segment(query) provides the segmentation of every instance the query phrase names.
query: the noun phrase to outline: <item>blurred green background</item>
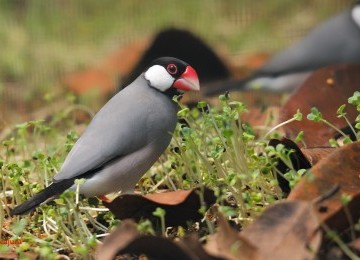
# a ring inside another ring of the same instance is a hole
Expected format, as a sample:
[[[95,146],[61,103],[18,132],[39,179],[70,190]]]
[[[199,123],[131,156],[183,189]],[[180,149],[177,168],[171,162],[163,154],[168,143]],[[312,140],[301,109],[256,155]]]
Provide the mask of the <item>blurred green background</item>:
[[[265,0],[261,1],[245,0],[177,0],[154,0],[150,1],[140,0],[77,0],[0,0],[0,128],[27,119],[28,114],[46,105],[46,101],[64,98],[66,91],[60,80],[64,75],[96,64],[106,56],[125,45],[134,43],[145,37],[152,35],[164,28],[171,26],[188,29],[203,39],[211,46],[220,52],[225,53],[229,59],[235,60],[248,53],[264,52],[273,53],[287,46],[298,39],[321,21],[350,5],[354,1],[346,0]]]

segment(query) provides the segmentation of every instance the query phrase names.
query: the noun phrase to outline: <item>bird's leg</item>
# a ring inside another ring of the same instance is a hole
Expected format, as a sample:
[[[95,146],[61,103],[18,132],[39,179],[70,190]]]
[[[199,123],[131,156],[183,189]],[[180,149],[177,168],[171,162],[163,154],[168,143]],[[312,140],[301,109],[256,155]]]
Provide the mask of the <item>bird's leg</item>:
[[[105,196],[107,195],[101,195],[97,196],[101,201],[109,203],[111,200],[110,199]]]

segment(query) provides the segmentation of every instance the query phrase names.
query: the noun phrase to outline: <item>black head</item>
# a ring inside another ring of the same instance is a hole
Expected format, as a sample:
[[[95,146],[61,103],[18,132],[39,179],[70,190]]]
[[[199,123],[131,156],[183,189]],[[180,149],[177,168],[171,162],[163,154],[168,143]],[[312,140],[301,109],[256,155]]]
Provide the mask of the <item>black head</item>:
[[[185,91],[199,90],[199,80],[196,72],[190,65],[183,61],[176,58],[170,57],[162,57],[153,61],[147,69],[144,74],[145,79],[147,80],[150,86],[167,95],[172,96],[181,94]]]

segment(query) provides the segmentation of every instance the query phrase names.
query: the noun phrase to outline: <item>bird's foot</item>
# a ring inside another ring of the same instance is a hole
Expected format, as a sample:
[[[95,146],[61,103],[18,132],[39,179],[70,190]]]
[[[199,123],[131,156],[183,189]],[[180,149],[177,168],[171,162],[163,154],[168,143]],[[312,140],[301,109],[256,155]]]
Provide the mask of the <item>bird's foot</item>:
[[[109,203],[110,202],[112,201],[107,197],[105,196],[107,195],[100,195],[98,196],[97,196],[101,201]]]

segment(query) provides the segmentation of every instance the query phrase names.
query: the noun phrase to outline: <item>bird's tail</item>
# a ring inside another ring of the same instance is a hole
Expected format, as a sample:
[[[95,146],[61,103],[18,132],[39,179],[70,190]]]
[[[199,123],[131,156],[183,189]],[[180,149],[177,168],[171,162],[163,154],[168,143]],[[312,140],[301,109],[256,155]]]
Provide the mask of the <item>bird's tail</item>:
[[[74,181],[73,179],[66,179],[68,180],[64,180],[57,182],[55,182],[26,201],[13,209],[10,213],[10,216],[19,215],[25,214],[36,208],[38,206],[45,201],[49,199],[53,199],[60,194],[73,185]]]

